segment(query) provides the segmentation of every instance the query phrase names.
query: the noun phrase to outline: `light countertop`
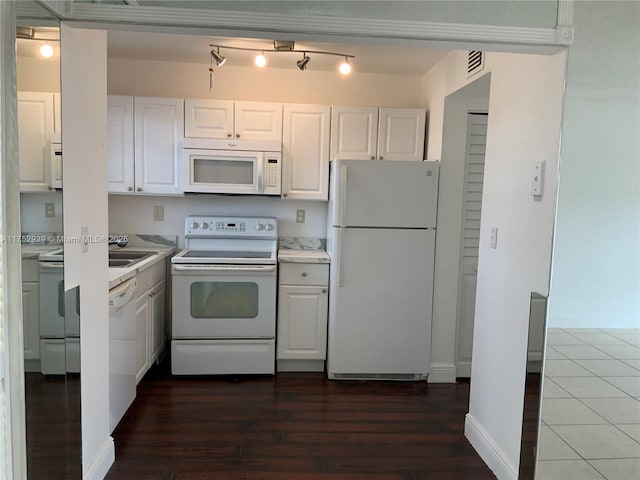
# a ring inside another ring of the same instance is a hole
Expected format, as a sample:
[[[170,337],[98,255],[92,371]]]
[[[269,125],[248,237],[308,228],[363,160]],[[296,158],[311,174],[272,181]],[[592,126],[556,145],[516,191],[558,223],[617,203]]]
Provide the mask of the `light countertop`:
[[[326,251],[322,249],[292,249],[280,248],[278,251],[278,262],[283,263],[321,263],[323,264],[330,263],[330,258]]]
[[[60,244],[43,244],[41,245],[21,245],[21,259],[37,259],[41,253],[50,252],[64,247]]]
[[[134,246],[121,248],[116,246],[110,248],[110,250],[121,251],[129,251],[152,252],[156,254],[137,263],[130,267],[109,267],[109,289],[110,289],[129,279],[134,277],[139,273],[162,261],[171,255],[176,251],[176,247],[149,247],[151,246],[138,247]]]

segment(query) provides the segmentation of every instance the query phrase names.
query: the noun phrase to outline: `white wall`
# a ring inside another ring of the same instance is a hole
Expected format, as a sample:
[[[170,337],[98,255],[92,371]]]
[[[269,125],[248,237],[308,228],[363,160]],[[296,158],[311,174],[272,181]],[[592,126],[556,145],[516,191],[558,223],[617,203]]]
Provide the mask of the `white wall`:
[[[62,192],[57,192],[31,193],[24,193],[20,195],[20,208],[21,228],[23,232],[63,232],[63,213]],[[45,217],[45,203],[54,203],[55,217]]]
[[[106,92],[106,32],[98,30],[86,30],[74,28],[62,22],[61,30],[62,60],[62,114],[65,173],[64,230],[66,236],[81,236],[81,226],[87,226],[89,235],[107,237],[107,156],[106,147],[107,117]],[[80,243],[65,243],[65,286],[67,290],[79,284],[81,299],[81,365],[82,451],[83,479],[102,479],[114,459],[114,448],[109,427],[109,372],[108,339],[109,335],[107,245],[104,241],[89,244],[88,252],[82,253]]]
[[[591,2],[577,1],[575,8],[576,40],[569,53],[566,98],[560,170],[561,181],[559,191],[551,294],[549,300],[548,326],[573,328],[614,327],[640,328],[640,68],[640,4],[636,2]]]
[[[110,58],[108,64],[108,94],[189,98],[206,98],[232,100],[327,104],[414,107],[419,105],[420,77],[409,75],[358,74],[345,77],[332,72],[305,71],[274,69],[259,70],[255,68],[226,66],[216,69],[213,93],[209,91],[209,63],[199,64]],[[207,52],[203,52],[203,62],[208,62]]]
[[[109,233],[179,235],[180,246],[184,245],[184,220],[187,215],[257,215],[274,216],[278,218],[278,237],[287,236],[326,238],[326,218],[327,202],[295,201],[264,197],[235,197],[204,194],[176,198],[138,195],[109,195]],[[164,207],[165,221],[153,221],[153,208],[156,204]],[[306,217],[304,225],[295,223],[297,209],[305,209]]]
[[[57,55],[48,59],[37,57],[33,57],[17,56],[17,86],[19,91],[60,92],[60,57]]]
[[[563,95],[565,55],[543,56],[487,53],[485,71],[491,74],[489,111],[475,322],[470,404],[465,432],[472,443],[499,478],[517,478],[520,444],[530,296],[531,291],[548,293],[552,232],[555,204],[556,175]],[[424,77],[424,100],[430,106],[428,159],[441,158],[445,97],[468,83],[465,52],[452,52]],[[535,160],[546,160],[545,197],[536,203],[530,194],[531,166]],[[434,331],[442,330],[448,338],[434,335],[433,344],[449,345],[452,352],[455,344],[449,322],[455,322],[455,318],[440,318],[434,325]],[[499,228],[497,249],[489,249],[490,226]]]

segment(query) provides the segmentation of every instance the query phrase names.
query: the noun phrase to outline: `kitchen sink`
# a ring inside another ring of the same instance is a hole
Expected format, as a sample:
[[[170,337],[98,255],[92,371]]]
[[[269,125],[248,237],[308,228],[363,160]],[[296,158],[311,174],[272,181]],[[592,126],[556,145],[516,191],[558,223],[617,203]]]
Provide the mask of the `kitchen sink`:
[[[113,267],[124,268],[133,266],[141,261],[146,259],[155,254],[151,252],[120,251],[109,251],[109,267]]]

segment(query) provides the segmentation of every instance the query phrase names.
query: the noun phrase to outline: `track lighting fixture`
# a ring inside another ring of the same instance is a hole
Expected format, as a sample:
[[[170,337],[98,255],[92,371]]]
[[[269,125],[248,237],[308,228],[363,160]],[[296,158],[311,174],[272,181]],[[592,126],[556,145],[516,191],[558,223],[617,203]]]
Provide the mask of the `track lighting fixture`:
[[[267,63],[266,53],[303,53],[302,59],[296,61],[297,68],[302,71],[306,70],[308,64],[311,60],[309,54],[326,55],[330,55],[344,57],[344,62],[340,65],[339,70],[343,75],[348,75],[352,70],[349,60],[356,56],[343,53],[324,51],[302,50],[296,50],[294,41],[282,40],[275,40],[272,49],[240,47],[220,45],[208,45],[214,49],[210,52],[211,57],[217,66],[222,66],[226,60],[226,57],[220,55],[220,49],[226,49],[247,51],[260,52],[254,59],[255,63],[258,67],[263,68]]]
[[[216,64],[216,66],[223,66],[226,61],[226,57],[220,55],[219,51],[219,47],[218,46],[216,51],[212,50],[211,51],[210,53],[211,57]]]
[[[310,60],[310,57],[306,55],[306,52],[303,52],[303,57],[302,59],[297,61],[296,64],[297,64],[297,68],[302,71],[306,70],[308,64]]]

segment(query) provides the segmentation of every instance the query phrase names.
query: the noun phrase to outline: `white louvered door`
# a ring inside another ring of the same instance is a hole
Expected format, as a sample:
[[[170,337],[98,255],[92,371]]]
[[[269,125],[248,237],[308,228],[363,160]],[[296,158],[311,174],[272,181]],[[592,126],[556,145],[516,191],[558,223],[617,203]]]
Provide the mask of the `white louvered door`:
[[[477,277],[478,253],[480,230],[480,223],[486,142],[487,122],[487,114],[469,113],[467,127],[467,139],[464,176],[464,189],[460,269],[458,304],[458,328],[456,370],[456,377],[469,377],[471,373],[471,365]]]

